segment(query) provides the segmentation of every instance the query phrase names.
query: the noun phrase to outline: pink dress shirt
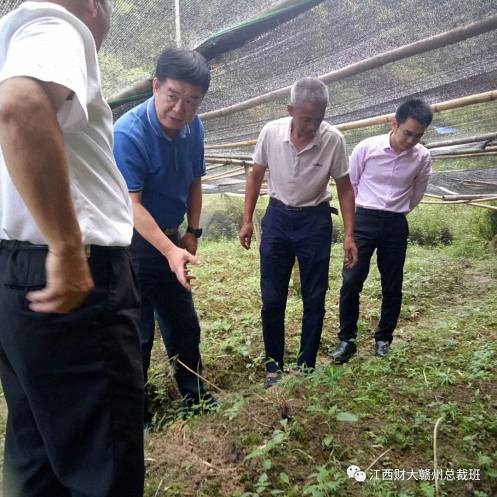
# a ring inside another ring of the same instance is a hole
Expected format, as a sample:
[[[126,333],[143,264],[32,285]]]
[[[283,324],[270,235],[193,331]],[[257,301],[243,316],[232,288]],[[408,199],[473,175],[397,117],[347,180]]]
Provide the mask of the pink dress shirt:
[[[408,150],[400,153],[395,152],[390,145],[390,134],[385,134],[368,138],[360,142],[354,149],[350,158],[350,178],[354,189],[356,200],[356,205],[365,208],[383,210],[401,213],[407,213],[413,210],[421,200],[426,190],[431,172],[431,156],[429,152],[423,145],[419,144]]]

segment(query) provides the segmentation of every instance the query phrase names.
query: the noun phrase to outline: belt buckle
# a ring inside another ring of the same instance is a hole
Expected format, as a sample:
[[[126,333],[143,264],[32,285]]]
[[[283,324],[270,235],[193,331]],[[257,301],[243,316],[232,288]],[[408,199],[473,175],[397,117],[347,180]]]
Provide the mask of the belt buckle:
[[[87,259],[89,259],[91,256],[91,245],[86,245],[84,246],[85,250],[85,254]]]

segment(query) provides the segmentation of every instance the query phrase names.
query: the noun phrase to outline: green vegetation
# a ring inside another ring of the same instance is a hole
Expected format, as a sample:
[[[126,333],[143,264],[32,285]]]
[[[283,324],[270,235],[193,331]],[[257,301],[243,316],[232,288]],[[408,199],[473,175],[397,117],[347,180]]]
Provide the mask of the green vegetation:
[[[404,304],[391,355],[382,361],[374,357],[372,331],[379,315],[380,286],[377,270],[373,269],[363,291],[358,355],[342,367],[331,366],[326,355],[336,342],[338,293],[340,285],[341,248],[338,243],[333,249],[326,317],[318,369],[312,373],[292,370],[298,348],[302,307],[298,294],[291,288],[287,312],[287,345],[289,370],[280,388],[263,391],[263,350],[259,315],[258,250],[243,251],[236,240],[204,241],[199,254],[203,265],[195,270],[195,298],[203,330],[204,377],[223,391],[219,394],[222,404],[218,412],[186,420],[177,418],[178,396],[169,376],[162,345],[157,341],[150,389],[157,397],[156,431],[147,437],[147,496],[340,497],[419,497],[435,496],[434,480],[428,479],[433,468],[433,431],[437,419],[442,418],[438,431],[438,468],[443,471],[441,497],[489,497],[497,493],[497,394],[495,365],[497,357],[497,266],[493,249],[479,234],[478,222],[485,227],[485,211],[460,207],[421,206],[411,217],[411,232],[429,232],[429,240],[417,239],[409,248],[404,289]],[[352,463],[365,471],[372,463],[365,483],[348,478],[346,471]],[[223,198],[207,198],[207,208],[221,209]],[[242,199],[230,198],[228,202],[237,203]],[[443,238],[449,229],[450,241]]]
[[[421,497],[436,496],[434,482],[430,477],[433,466],[433,432],[436,421],[442,417],[438,430],[438,468],[443,471],[440,497],[490,497],[497,494],[497,304],[497,262],[493,246],[478,234],[483,231],[494,232],[486,211],[470,208],[421,206],[410,216],[411,232],[430,232],[430,241],[418,239],[409,246],[404,289],[404,304],[391,354],[384,361],[373,357],[373,329],[379,316],[379,274],[374,267],[363,291],[357,356],[341,368],[330,365],[326,355],[336,344],[338,291],[340,287],[341,245],[333,246],[324,330],[318,368],[313,372],[292,370],[298,348],[302,307],[298,293],[291,287],[287,312],[287,363],[290,368],[281,386],[265,392],[262,388],[264,373],[260,315],[258,254],[255,245],[249,252],[242,249],[236,240],[203,240],[199,255],[203,265],[194,269],[196,304],[203,330],[204,377],[220,389],[221,408],[216,412],[185,420],[178,417],[179,398],[159,339],[154,347],[149,389],[155,400],[154,432],[146,435],[146,497]],[[240,208],[241,198],[207,197],[206,208],[211,212],[223,210],[225,200],[231,204],[231,219]],[[346,469],[353,464],[368,474],[365,483],[348,478]],[[449,241],[441,237],[448,229],[452,235]],[[341,223],[334,217],[339,237]],[[5,424],[5,407],[0,413]]]

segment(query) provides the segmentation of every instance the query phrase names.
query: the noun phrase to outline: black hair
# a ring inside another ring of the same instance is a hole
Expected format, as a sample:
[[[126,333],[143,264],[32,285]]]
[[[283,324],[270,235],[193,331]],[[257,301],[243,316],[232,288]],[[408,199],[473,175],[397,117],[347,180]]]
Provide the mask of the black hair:
[[[159,55],[156,70],[156,76],[160,83],[167,79],[171,79],[188,82],[193,85],[200,86],[206,94],[210,84],[210,70],[206,59],[198,52],[181,48],[168,48]]]
[[[398,125],[402,124],[409,118],[414,119],[427,128],[431,124],[433,117],[433,112],[430,107],[430,106],[420,99],[412,99],[405,102],[398,107],[395,117]]]

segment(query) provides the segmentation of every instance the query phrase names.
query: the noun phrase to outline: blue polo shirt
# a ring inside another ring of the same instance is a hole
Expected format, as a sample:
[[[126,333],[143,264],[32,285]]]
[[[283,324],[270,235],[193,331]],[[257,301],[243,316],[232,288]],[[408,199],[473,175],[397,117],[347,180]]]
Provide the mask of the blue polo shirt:
[[[191,123],[182,128],[175,139],[169,138],[163,130],[157,117],[153,97],[127,112],[116,121],[114,128],[114,153],[117,164],[125,179],[130,192],[142,192],[142,204],[153,217],[161,229],[176,228],[181,224],[187,209],[187,202],[189,189],[194,179],[205,174],[204,147],[204,128],[197,115]]]

